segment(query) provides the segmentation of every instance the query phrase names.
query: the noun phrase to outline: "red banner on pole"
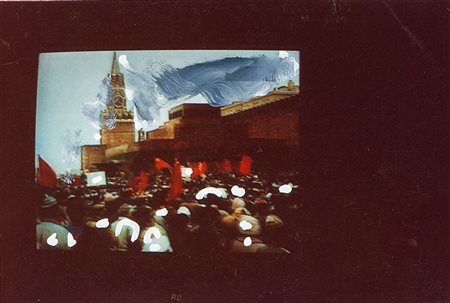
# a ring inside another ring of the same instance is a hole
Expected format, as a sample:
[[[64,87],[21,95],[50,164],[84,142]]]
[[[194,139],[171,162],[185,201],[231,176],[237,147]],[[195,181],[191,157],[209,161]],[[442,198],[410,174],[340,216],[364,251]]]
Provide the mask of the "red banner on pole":
[[[175,161],[174,167],[171,179],[171,185],[167,198],[167,202],[172,202],[174,201],[182,194],[183,190],[183,185],[181,169],[181,164],[177,161]]]
[[[55,172],[48,163],[39,156],[39,168],[38,183],[42,186],[49,188],[55,188],[57,185],[57,176]]]
[[[247,155],[244,154],[242,157],[239,170],[242,175],[246,175],[251,173],[251,166],[253,161],[251,157]]]

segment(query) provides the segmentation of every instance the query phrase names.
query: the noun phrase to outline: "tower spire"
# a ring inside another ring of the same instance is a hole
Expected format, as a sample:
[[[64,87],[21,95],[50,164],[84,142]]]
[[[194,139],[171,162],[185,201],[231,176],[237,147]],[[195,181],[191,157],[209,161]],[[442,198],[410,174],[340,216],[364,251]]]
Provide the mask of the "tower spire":
[[[117,60],[117,56],[115,50],[114,52],[112,64],[111,71],[111,75],[115,75],[120,74],[120,69],[119,64]]]

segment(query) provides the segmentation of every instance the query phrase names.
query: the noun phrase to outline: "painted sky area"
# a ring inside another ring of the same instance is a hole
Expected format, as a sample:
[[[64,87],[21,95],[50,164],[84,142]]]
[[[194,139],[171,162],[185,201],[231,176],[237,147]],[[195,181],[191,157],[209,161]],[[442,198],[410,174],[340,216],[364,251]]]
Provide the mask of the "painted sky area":
[[[70,139],[82,145],[89,144],[98,144],[97,130],[82,112],[83,104],[95,101],[101,82],[111,70],[113,51],[102,51],[100,52],[83,52],[45,53],[40,55],[39,62],[36,121],[36,138],[35,153],[40,155],[59,173],[65,173],[69,166],[76,172],[80,167],[79,159],[67,162],[67,144]],[[280,56],[280,51],[210,51],[203,50],[199,51],[116,51],[118,56],[126,59],[135,71],[144,71],[152,61],[167,64],[176,69],[182,69],[192,65],[227,58],[250,58],[264,55],[268,58],[276,58]],[[167,120],[167,112],[174,104],[187,103],[207,103],[206,99],[198,94],[193,96],[183,96],[173,100],[159,110],[160,122]],[[293,57],[300,64],[299,51],[287,51],[289,57]],[[124,75],[125,86],[127,89],[127,73],[122,65],[121,70]],[[294,83],[299,84],[299,72],[292,79]],[[133,110],[133,102],[127,101],[127,108]],[[74,138],[75,130],[81,130],[79,138]],[[73,137],[68,139],[68,133]]]

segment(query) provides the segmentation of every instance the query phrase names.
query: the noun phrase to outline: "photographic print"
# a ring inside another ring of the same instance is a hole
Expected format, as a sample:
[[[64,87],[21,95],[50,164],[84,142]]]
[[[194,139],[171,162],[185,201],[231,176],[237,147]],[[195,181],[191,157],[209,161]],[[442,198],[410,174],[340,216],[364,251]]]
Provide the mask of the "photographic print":
[[[38,249],[50,249],[90,251],[198,253],[203,252],[260,253],[296,253],[296,213],[299,208],[297,196],[299,188],[295,158],[300,142],[299,132],[300,52],[289,50],[247,50],[119,51],[42,53],[39,62],[36,132],[36,244]]]

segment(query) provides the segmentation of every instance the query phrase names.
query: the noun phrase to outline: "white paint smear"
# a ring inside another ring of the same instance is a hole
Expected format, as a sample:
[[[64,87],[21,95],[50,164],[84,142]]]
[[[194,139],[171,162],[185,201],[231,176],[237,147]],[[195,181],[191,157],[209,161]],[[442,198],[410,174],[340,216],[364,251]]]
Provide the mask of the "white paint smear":
[[[224,195],[224,191],[218,188],[212,187],[206,187],[199,191],[196,195],[196,199],[199,200],[203,199],[205,197],[209,194],[213,194],[220,198],[221,196],[222,198],[226,195]]]
[[[158,210],[155,213],[156,216],[164,217],[165,216],[168,214],[168,210],[165,208],[163,208]]]
[[[72,247],[76,245],[77,241],[74,239],[73,235],[69,232],[67,237],[67,241],[68,247]]]
[[[56,233],[53,233],[47,240],[47,244],[51,246],[56,246],[58,243],[58,239],[56,237]]]
[[[132,231],[131,242],[133,242],[137,240],[139,235],[140,229],[139,225],[134,221],[127,218],[123,218],[123,219],[119,221],[116,227],[115,232],[115,236],[119,236],[123,227],[124,226],[128,226],[132,228]]]
[[[288,184],[284,184],[279,187],[279,192],[281,193],[288,194],[292,192],[292,186]]]
[[[245,194],[245,189],[236,185],[234,185],[231,189],[231,193],[235,196],[239,197],[243,197]]]
[[[97,221],[96,223],[96,227],[99,228],[107,228],[109,226],[109,222],[108,218],[104,218],[102,219]]]
[[[161,234],[159,229],[155,227],[150,227],[146,232],[144,236],[143,242],[146,244],[148,244],[152,242],[152,238],[153,238],[157,239],[161,237]]]
[[[246,237],[243,242],[244,246],[248,247],[248,246],[252,245],[252,242],[251,237]]]
[[[247,231],[245,230],[250,230],[252,228],[252,224],[249,222],[245,220],[244,220],[240,222],[239,225],[242,230]]]

